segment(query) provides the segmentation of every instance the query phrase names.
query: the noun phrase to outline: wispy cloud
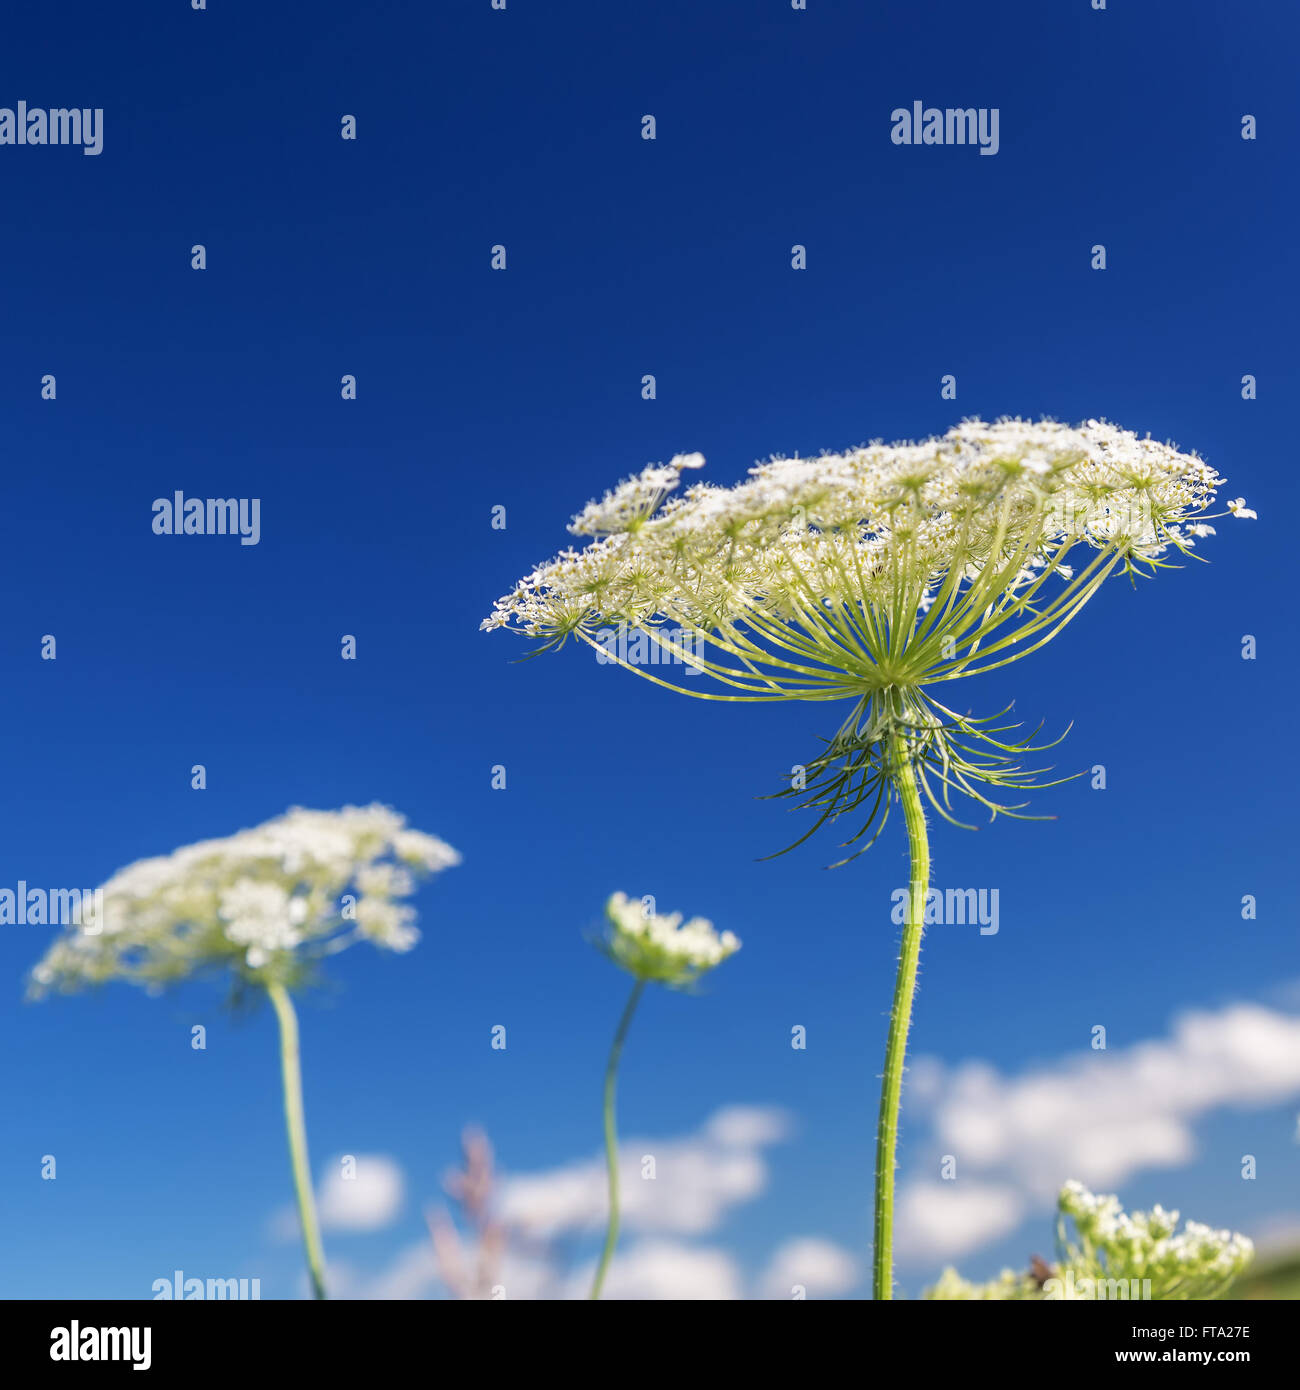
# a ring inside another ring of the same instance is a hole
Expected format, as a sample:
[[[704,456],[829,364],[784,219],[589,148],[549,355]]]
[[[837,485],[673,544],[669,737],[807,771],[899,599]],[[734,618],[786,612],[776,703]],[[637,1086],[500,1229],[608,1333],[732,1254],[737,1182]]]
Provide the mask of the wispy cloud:
[[[1119,1049],[1075,1054],[1013,1078],[982,1062],[966,1062],[950,1070],[931,1060],[917,1066],[913,1098],[929,1112],[934,1153],[956,1158],[957,1180],[913,1179],[900,1192],[899,1251],[914,1260],[956,1257],[1011,1232],[1027,1215],[1049,1207],[1066,1178],[1076,1178],[1096,1189],[1113,1189],[1143,1169],[1180,1167],[1196,1154],[1195,1122],[1221,1107],[1264,1108],[1300,1097],[1300,1018],[1250,1003],[1217,1010],[1190,1012],[1176,1019],[1169,1036]]]
[[[745,1298],[833,1297],[855,1286],[861,1274],[855,1257],[826,1239],[804,1235],[780,1245],[758,1276],[752,1277],[730,1251],[698,1240],[716,1231],[732,1210],[759,1197],[768,1185],[766,1150],[788,1137],[792,1127],[788,1114],[771,1106],[731,1106],[714,1113],[696,1132],[670,1139],[631,1140],[622,1147],[624,1240],[609,1272],[604,1297],[627,1300],[731,1300]],[[497,1210],[509,1234],[500,1272],[500,1295],[509,1300],[585,1298],[590,1285],[595,1257],[589,1254],[575,1265],[568,1256],[576,1240],[589,1252],[606,1219],[606,1176],[602,1157],[594,1156],[504,1181]],[[330,1279],[340,1297],[381,1299],[445,1298],[431,1242],[426,1238],[403,1247],[387,1267],[367,1278],[346,1267],[331,1267]],[[472,1237],[467,1237],[467,1258],[473,1259]]]
[[[602,1297],[609,1300],[735,1300],[743,1297],[743,1279],[733,1256],[717,1248],[693,1246],[680,1241],[654,1239],[641,1241],[621,1253],[611,1265]],[[585,1297],[590,1287],[595,1262],[568,1280],[566,1297],[576,1299]]]
[[[897,1207],[899,1253],[918,1259],[956,1258],[1014,1231],[1028,1210],[1022,1195],[1012,1186],[970,1178],[962,1181],[910,1181],[901,1187]]]
[[[757,1295],[761,1298],[791,1300],[802,1290],[801,1296],[811,1299],[831,1297],[845,1294],[857,1284],[861,1276],[860,1263],[844,1249],[825,1239],[804,1237],[788,1241],[777,1249],[758,1282]]]
[[[623,1225],[629,1231],[699,1235],[714,1230],[732,1207],[755,1199],[767,1185],[768,1169],[763,1151],[788,1136],[789,1118],[777,1108],[736,1106],[717,1112],[699,1131],[684,1138],[669,1140],[629,1140],[620,1147]],[[500,1212],[505,1223],[527,1237],[544,1240],[603,1229],[607,1213],[604,1158],[596,1155],[540,1174],[522,1175],[505,1181]]]

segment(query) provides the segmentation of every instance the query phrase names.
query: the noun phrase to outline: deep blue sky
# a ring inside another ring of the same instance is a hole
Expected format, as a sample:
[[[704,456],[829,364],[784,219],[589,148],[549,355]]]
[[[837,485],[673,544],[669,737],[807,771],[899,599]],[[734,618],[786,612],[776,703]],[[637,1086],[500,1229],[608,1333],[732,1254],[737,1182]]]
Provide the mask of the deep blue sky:
[[[1294,684],[1291,402],[1296,374],[1296,11],[1275,3],[1157,5],[1150,0],[906,3],[552,3],[263,6],[173,1],[132,11],[81,2],[11,14],[0,59],[0,105],[104,107],[105,151],[0,147],[0,398],[5,406],[0,883],[97,884],[123,863],[305,806],[384,800],[459,847],[466,862],[420,895],[425,943],[405,959],[354,950],[337,962],[338,993],[302,1010],[313,1153],[392,1152],[428,1199],[466,1121],[483,1122],[513,1172],[557,1165],[597,1149],[599,1073],[624,984],[581,940],[615,887],[713,918],[746,943],[701,999],[649,998],[626,1053],[622,1106],[629,1131],[678,1136],[726,1102],[782,1105],[800,1120],[764,1194],[715,1236],[750,1266],[792,1234],[866,1250],[877,1082],[896,945],[887,895],[906,875],[899,830],[851,868],[827,874],[827,840],[770,864],[755,859],[793,837],[783,810],[758,800],[839,721],[826,707],[717,707],[667,694],[574,650],[519,666],[520,642],[476,630],[497,595],[561,545],[571,512],[645,462],[700,449],[714,481],[735,481],[757,457],[941,432],[964,415],[1102,416],[1202,452],[1261,513],[1257,524],[1222,522],[1199,564],[1132,589],[1116,582],[1049,651],[963,692],[972,707],[1073,726],[1058,765],[1108,767],[1105,793],[1077,781],[1038,798],[1055,821],[933,833],[938,882],[1001,888],[1002,932],[938,931],[927,944],[913,1049],[953,1064],[977,1056],[1010,1073],[1084,1049],[1094,1022],[1120,1047],[1164,1034],[1179,1009],[1261,999],[1297,975],[1290,714]],[[267,1295],[295,1292],[297,1250],[267,1244],[266,1216],[289,1198],[270,1015],[227,1022],[209,989],[153,1001],[122,986],[94,998],[23,1005],[21,978],[49,941],[42,928],[2,928],[0,1014],[0,1294],[138,1296],[171,1269],[263,1275]],[[1297,1209],[1294,1122],[1286,1108],[1207,1122],[1194,1163],[1127,1183],[1124,1196],[1247,1227]],[[262,543],[152,535],[151,501],[174,492],[261,498]],[[1001,110],[1000,153],[891,145],[889,111],[913,101]],[[415,1200],[396,1229],[338,1243],[338,1256],[375,1269],[422,1229]],[[1047,1243],[1042,1221],[966,1263],[977,1272]],[[903,1175],[929,1155],[904,1117]],[[1253,1185],[1236,1177],[1243,1144],[1262,1157]],[[193,1022],[209,1024],[209,1051],[189,1051]],[[809,1051],[789,1050],[791,1024],[808,1026]],[[357,635],[360,660],[339,660],[341,634]],[[57,1182],[38,1180],[43,1153],[59,1158]]]

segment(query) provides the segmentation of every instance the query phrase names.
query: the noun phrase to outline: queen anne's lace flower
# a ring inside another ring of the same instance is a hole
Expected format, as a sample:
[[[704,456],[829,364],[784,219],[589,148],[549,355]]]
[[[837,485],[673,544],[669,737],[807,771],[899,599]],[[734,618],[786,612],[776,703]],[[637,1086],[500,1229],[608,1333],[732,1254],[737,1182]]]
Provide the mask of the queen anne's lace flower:
[[[592,627],[622,621],[651,631],[684,626],[709,637],[731,661],[702,660],[703,667],[751,698],[824,698],[874,692],[896,681],[944,680],[1000,665],[1012,647],[1069,619],[1081,595],[1114,566],[1155,568],[1170,549],[1188,552],[1196,539],[1188,522],[1206,512],[1223,480],[1199,458],[1097,420],[1074,429],[1054,422],[970,420],[923,444],[874,445],[812,459],[780,458],[754,467],[749,481],[728,489],[700,482],[669,501],[684,468],[703,464],[700,455],[678,456],[668,465],[654,465],[579,512],[570,529],[594,541],[539,567],[498,603],[483,628],[509,627],[544,640],[591,636]],[[1079,546],[1098,553],[1080,577],[1061,574],[1064,555]],[[925,625],[915,622],[925,596],[943,617]],[[1228,505],[1236,515],[1253,516],[1238,498]],[[940,652],[939,630],[953,639],[951,652]],[[794,662],[774,660],[768,646],[786,651]]]
[[[1058,1205],[1062,1216],[1073,1220],[1078,1242],[1061,1241],[1064,1262],[1102,1280],[1151,1280],[1152,1298],[1170,1300],[1215,1298],[1223,1294],[1254,1257],[1254,1244],[1244,1235],[1190,1221],[1176,1234],[1180,1214],[1156,1206],[1149,1212],[1124,1213],[1116,1196],[1093,1194],[1076,1180],[1063,1187]]]
[[[570,529],[589,542],[537,568],[497,603],[484,629],[508,628],[555,647],[571,636],[600,647],[597,630],[620,624],[641,631],[666,654],[651,666],[611,658],[655,683],[712,700],[855,700],[854,709],[823,755],[808,764],[809,805],[825,820],[888,791],[887,749],[906,739],[930,800],[943,814],[953,789],[992,806],[976,785],[1030,786],[1014,759],[1028,744],[999,742],[997,729],[946,708],[931,692],[945,682],[994,670],[1041,647],[1069,623],[1111,573],[1151,574],[1213,531],[1204,521],[1224,480],[1198,457],[1095,419],[1075,428],[1049,421],[975,419],[919,444],[875,444],[815,458],[777,458],[752,468],[748,480],[728,489],[700,482],[677,494],[683,471],[703,463],[697,454],[652,466],[579,512]],[[1228,509],[1241,518],[1255,515],[1237,498]]]
[[[697,917],[683,923],[681,914],[662,915],[648,910],[641,900],[631,900],[622,892],[613,894],[605,906],[609,929],[599,945],[614,962],[641,981],[664,983],[673,987],[688,986],[740,949],[741,942],[730,930],[718,934],[710,921]]]
[[[1125,1213],[1115,1195],[1095,1195],[1077,1181],[1067,1182],[1059,1195],[1058,1264],[1041,1277],[1004,1270],[999,1278],[983,1285],[967,1282],[949,1267],[924,1297],[939,1300],[1023,1300],[1074,1301],[1113,1297],[1146,1297],[1161,1301],[1213,1299],[1224,1295],[1254,1257],[1253,1243],[1243,1235],[1189,1221],[1178,1234],[1179,1212],[1168,1212],[1158,1205],[1148,1212]],[[1066,1218],[1073,1222],[1076,1238],[1070,1240],[1065,1229]]]
[[[379,804],[324,812],[296,808],[262,825],[228,837],[182,847],[170,855],[139,861],[118,872],[103,887],[103,928],[95,934],[76,927],[57,940],[31,974],[30,989],[36,995],[117,979],[153,986],[183,978],[205,967],[229,966],[245,978],[300,984],[311,960],[363,939],[390,950],[405,951],[418,941],[414,910],[401,900],[415,891],[413,872],[432,873],[459,863],[458,853],[436,837],[406,828],[403,816]]]

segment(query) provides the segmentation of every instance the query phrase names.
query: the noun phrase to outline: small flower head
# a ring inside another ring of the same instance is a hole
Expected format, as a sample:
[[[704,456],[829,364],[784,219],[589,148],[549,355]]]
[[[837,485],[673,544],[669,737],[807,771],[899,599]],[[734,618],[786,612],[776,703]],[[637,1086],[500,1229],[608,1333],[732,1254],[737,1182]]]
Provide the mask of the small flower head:
[[[923,1297],[936,1300],[1012,1300],[1067,1301],[1144,1297],[1162,1301],[1215,1299],[1224,1295],[1253,1258],[1254,1246],[1245,1236],[1191,1222],[1178,1234],[1179,1213],[1166,1211],[1158,1205],[1148,1212],[1125,1213],[1115,1195],[1094,1195],[1079,1182],[1068,1181],[1059,1195],[1058,1263],[1052,1268],[1035,1259],[1035,1269],[1023,1275],[1005,1269],[999,1278],[984,1284],[970,1283],[949,1267]],[[1073,1223],[1076,1239],[1066,1238],[1066,1218]]]
[[[404,901],[415,889],[415,874],[435,872],[459,863],[458,853],[436,837],[406,828],[403,816],[378,804],[324,812],[294,809],[255,828],[228,837],[185,846],[165,856],[139,861],[118,872],[104,885],[102,922],[95,932],[73,927],[55,942],[30,975],[30,993],[38,996],[118,979],[155,987],[211,969],[229,968],[242,982],[301,984],[314,961],[362,939],[395,952],[408,950],[418,941],[414,909]]]
[[[1181,1233],[1176,1233],[1180,1214],[1156,1206],[1149,1212],[1124,1213],[1116,1196],[1093,1194],[1077,1181],[1070,1181],[1059,1196],[1061,1264],[1074,1273],[1074,1279],[1150,1281],[1152,1298],[1161,1300],[1212,1299],[1222,1296],[1254,1257],[1254,1246],[1247,1237],[1227,1230],[1217,1230],[1189,1220]],[[1078,1238],[1071,1242],[1065,1235],[1064,1218],[1072,1220]]]
[[[605,908],[609,928],[598,944],[611,960],[643,982],[658,982],[677,989],[688,986],[740,949],[741,942],[730,930],[718,935],[710,921],[695,917],[684,923],[680,914],[663,915],[654,912],[644,900],[631,900],[621,892],[612,895]]]

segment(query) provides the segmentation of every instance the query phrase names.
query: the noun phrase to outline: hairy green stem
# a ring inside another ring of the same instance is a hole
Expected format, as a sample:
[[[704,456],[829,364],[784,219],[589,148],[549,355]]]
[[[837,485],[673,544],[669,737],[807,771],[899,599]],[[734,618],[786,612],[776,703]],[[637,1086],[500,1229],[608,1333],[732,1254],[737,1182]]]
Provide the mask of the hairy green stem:
[[[297,1017],[290,996],[282,985],[273,982],[266,987],[279,1024],[284,1107],[292,1171],[305,1250],[314,1298],[327,1298],[324,1280],[324,1258],[309,1166],[301,1080],[299,1039]]]
[[[589,1297],[592,1301],[600,1298],[608,1267],[618,1240],[620,1217],[616,1114],[615,1108],[618,1062],[632,1018],[645,987],[645,980],[637,979],[618,1024],[607,1064],[604,1086],[604,1133],[608,1175],[609,1213],[606,1238]]]
[[[922,802],[905,737],[896,731],[891,742],[894,782],[901,801],[910,847],[910,886],[887,1043],[877,1130],[874,1230],[873,1299],[886,1301],[893,1297],[892,1256],[896,1151],[903,1071],[917,977],[930,865],[928,839]]]

